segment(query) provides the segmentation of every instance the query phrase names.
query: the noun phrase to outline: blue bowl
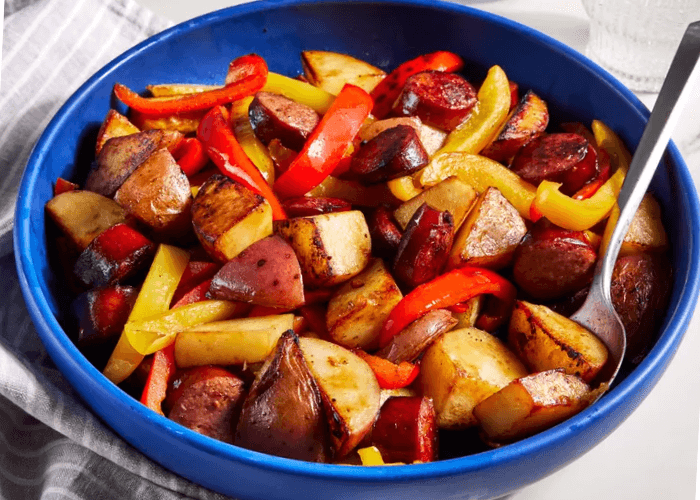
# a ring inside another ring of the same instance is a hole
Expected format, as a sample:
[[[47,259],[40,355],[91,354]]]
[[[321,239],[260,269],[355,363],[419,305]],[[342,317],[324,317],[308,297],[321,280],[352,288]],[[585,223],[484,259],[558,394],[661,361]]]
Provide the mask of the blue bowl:
[[[50,243],[46,240],[44,204],[50,199],[56,177],[82,178],[91,159],[96,131],[113,101],[110,93],[116,81],[140,91],[149,83],[176,82],[221,83],[229,62],[238,55],[253,52],[263,55],[272,71],[296,76],[301,70],[298,54],[305,48],[349,53],[388,70],[416,55],[442,49],[457,52],[467,60],[465,74],[478,83],[491,65],[497,64],[523,89],[531,89],[549,102],[553,123],[574,119],[586,123],[599,118],[617,131],[628,145],[637,144],[649,113],[634,95],[595,64],[551,38],[508,20],[466,7],[429,0],[407,0],[380,2],[276,1],[269,0],[226,9],[183,23],[150,39],[121,55],[85,83],[58,112],[36,145],[21,184],[16,214],[14,242],[22,288],[32,318],[52,359],[92,409],[127,441],[163,466],[206,487],[243,499],[336,498],[496,498],[543,478],[585,453],[611,432],[643,401],[671,360],[686,329],[697,300],[700,225],[698,199],[688,170],[675,147],[671,144],[651,187],[662,204],[673,253],[674,279],[672,297],[660,337],[646,359],[599,402],[560,425],[512,445],[466,457],[427,464],[392,467],[365,468],[307,463],[266,455],[221,443],[186,429],[150,411],[112,384],[83,357],[60,326],[63,316],[55,275],[48,263]]]

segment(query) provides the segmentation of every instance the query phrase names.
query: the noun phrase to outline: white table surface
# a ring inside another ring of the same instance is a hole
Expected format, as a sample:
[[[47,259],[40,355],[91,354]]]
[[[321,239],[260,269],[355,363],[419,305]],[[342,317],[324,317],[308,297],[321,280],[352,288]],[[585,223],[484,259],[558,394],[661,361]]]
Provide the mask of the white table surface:
[[[700,366],[695,357],[700,351],[700,313],[696,313],[678,353],[658,384],[633,415],[597,447],[578,460],[552,475],[510,496],[508,500],[609,500],[689,500],[695,498],[698,442],[698,419],[700,404]],[[460,0],[465,4],[506,17],[541,31],[583,53],[588,37],[588,18],[579,0]],[[700,103],[700,81],[696,98],[681,118],[674,139],[689,166],[697,186],[700,181],[700,119],[695,111]],[[175,22],[180,22],[202,14],[242,2],[235,0],[137,0],[143,5]],[[640,95],[641,100],[650,108],[656,95]]]

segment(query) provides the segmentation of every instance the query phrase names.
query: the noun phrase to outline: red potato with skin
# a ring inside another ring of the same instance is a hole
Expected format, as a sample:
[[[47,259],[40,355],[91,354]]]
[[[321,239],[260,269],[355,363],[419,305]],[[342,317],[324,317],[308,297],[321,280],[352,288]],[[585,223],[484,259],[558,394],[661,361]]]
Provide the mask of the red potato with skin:
[[[447,309],[434,309],[413,322],[392,338],[388,344],[375,354],[393,363],[398,364],[404,361],[414,362],[427,347],[437,338],[444,333],[450,330],[458,324],[458,320]]]
[[[172,389],[167,397],[166,403],[169,407],[168,418],[199,433],[227,443],[233,443],[234,431],[245,396],[244,384],[242,380],[223,368],[212,366],[203,366],[189,369],[177,375],[172,384]]]
[[[413,397],[390,397],[383,404],[369,439],[370,445],[377,447],[386,463],[402,463],[411,464],[415,462],[427,463],[436,460],[438,455],[438,439],[435,410],[431,398],[415,396]]]
[[[361,147],[359,151],[352,157],[349,171],[363,183],[374,184],[411,174],[428,164],[429,158],[416,131],[412,127],[405,125],[398,125],[382,132]]]
[[[300,265],[292,247],[281,237],[274,235],[255,242],[236,257],[230,260],[214,275],[208,294],[211,299],[238,301],[264,306],[292,310],[304,304],[304,290]]]
[[[437,71],[425,71],[412,76],[407,79],[402,91],[393,107],[394,113],[400,116],[418,116],[423,122],[447,131],[454,130],[461,122],[465,120],[477,102],[477,93],[473,86],[462,77],[456,74]]]
[[[436,210],[424,203],[414,214],[407,226],[399,245],[393,267],[394,274],[397,279],[409,288],[413,288],[434,278],[440,274],[448,258],[454,236],[454,220],[450,212]]]
[[[295,151],[301,150],[309,136],[320,120],[319,115],[311,108],[281,95],[268,92],[258,92],[249,107],[249,118],[256,137],[265,145],[269,144],[273,139],[277,139],[286,147]]]
[[[513,279],[522,290],[532,297],[542,300],[551,300],[563,297],[579,290],[588,284],[592,278],[597,257],[597,253],[583,232],[571,231],[560,228],[543,218],[533,226],[516,250],[513,267]]]
[[[324,411],[321,392],[299,346],[299,339],[291,332],[285,332],[279,340],[273,357],[260,371],[253,384],[245,401],[236,430],[235,445],[278,456],[316,462],[325,462],[330,457],[328,428]]]

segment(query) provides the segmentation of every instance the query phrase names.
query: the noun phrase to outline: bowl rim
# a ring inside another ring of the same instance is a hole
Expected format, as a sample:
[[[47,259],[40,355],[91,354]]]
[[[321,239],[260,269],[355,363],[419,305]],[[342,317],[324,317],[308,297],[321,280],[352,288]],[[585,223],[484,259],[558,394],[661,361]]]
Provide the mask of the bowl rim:
[[[637,97],[605,70],[566,45],[538,31],[506,18],[467,6],[435,0],[389,0],[382,2],[330,0],[261,0],[214,11],[181,23],[151,37],[128,50],[107,64],[92,76],[69,98],[52,119],[33,148],[18,192],[13,233],[13,241],[16,263],[21,289],[34,324],[48,352],[58,366],[69,366],[86,376],[84,391],[106,394],[122,409],[135,412],[150,425],[154,425],[199,451],[266,470],[310,477],[361,482],[396,482],[444,477],[515,462],[522,457],[564,444],[568,439],[617,410],[636,393],[642,392],[644,380],[660,376],[659,370],[663,371],[677,350],[695,308],[700,281],[700,249],[698,232],[691,233],[687,249],[691,264],[685,275],[676,307],[667,318],[663,335],[638,367],[594,405],[553,428],[507,446],[463,457],[422,464],[414,464],[401,467],[349,467],[341,465],[311,463],[264,454],[223,443],[185,428],[146,408],[111,382],[82,355],[55,318],[41,288],[35,268],[30,258],[31,251],[30,211],[32,200],[31,194],[39,176],[39,167],[45,160],[50,146],[66,121],[67,116],[106,75],[150,47],[207,25],[239,16],[282,7],[340,3],[349,4],[377,3],[400,6],[412,6],[446,11],[477,18],[504,26],[564,54],[567,58],[589,70],[593,71],[646,121],[650,113]],[[690,173],[675,145],[671,142],[667,150],[691,209],[687,215],[691,226],[700,229],[700,205]],[[635,406],[643,401],[644,393]]]

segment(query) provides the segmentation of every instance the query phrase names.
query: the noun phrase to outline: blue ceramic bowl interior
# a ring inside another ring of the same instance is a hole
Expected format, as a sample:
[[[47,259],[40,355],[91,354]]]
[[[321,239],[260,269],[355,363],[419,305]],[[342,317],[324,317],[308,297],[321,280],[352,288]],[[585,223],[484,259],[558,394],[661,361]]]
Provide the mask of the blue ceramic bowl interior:
[[[84,179],[91,157],[97,130],[111,105],[123,111],[111,96],[112,85],[117,81],[141,92],[150,83],[181,82],[221,83],[231,59],[253,51],[263,56],[272,71],[294,76],[301,72],[299,53],[307,49],[328,50],[351,54],[388,70],[417,55],[437,50],[451,50],[463,56],[467,63],[464,74],[478,84],[490,66],[497,64],[524,90],[532,89],[550,104],[551,122],[604,120],[630,145],[637,144],[649,113],[634,95],[596,65],[553,39],[508,20],[463,6],[424,0],[373,2],[257,1],[216,12],[173,27],[128,51],[93,76],[66,103],[47,128],[32,153],[18,195],[14,240],[20,282],[31,316],[52,359],[92,409],[131,444],[156,461],[179,474],[212,489],[241,498],[497,498],[554,472],[596,445],[639,405],[663,372],[678,347],[697,300],[700,225],[698,199],[690,176],[675,146],[671,145],[651,187],[662,205],[673,250],[674,281],[671,302],[659,340],[645,360],[598,403],[560,425],[515,444],[479,454],[434,463],[396,467],[368,468],[313,464],[269,456],[221,443],[186,429],[146,409],[107,380],[78,351],[61,327],[66,314],[56,276],[49,263],[51,245],[46,236],[44,205],[51,197],[55,178]]]

